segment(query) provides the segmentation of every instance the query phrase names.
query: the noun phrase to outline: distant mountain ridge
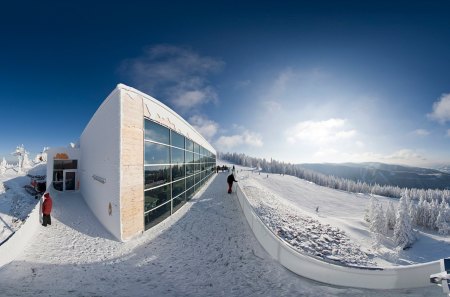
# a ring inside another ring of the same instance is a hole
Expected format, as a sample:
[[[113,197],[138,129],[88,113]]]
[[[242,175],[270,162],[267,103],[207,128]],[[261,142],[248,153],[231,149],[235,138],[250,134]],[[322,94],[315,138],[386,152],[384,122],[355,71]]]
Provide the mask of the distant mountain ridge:
[[[450,189],[450,171],[446,172],[434,169],[396,165],[373,162],[366,162],[364,163],[342,163],[338,164],[332,163],[325,163],[299,164],[300,167],[324,174],[349,179],[355,181],[361,181],[370,184],[388,185],[400,187],[430,189]]]
[[[450,175],[450,165],[444,165],[446,166],[442,166],[437,169],[438,170],[445,173],[449,173]]]

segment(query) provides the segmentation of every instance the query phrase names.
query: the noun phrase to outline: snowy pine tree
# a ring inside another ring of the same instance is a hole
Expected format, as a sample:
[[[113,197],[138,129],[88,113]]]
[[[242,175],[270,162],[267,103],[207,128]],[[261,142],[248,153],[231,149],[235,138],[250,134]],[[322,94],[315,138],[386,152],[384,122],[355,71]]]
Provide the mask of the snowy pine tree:
[[[416,222],[417,214],[416,216],[417,211],[417,207],[415,203],[410,199],[408,199],[408,211],[411,221],[411,222],[413,225],[417,225],[417,220]]]
[[[437,229],[436,223],[437,217],[439,213],[439,205],[437,201],[436,200],[432,200],[432,201],[429,205],[427,227],[431,229]]]
[[[374,209],[376,205],[376,200],[374,196],[372,195],[367,206],[366,205],[365,214],[364,220],[367,222],[371,222],[372,220]]]
[[[6,172],[7,164],[6,160],[3,156],[2,162],[0,164],[0,174],[4,174]]]
[[[382,205],[381,203],[375,203],[374,207],[372,211],[372,216],[369,227],[371,231],[371,232],[384,235],[387,233],[386,230],[385,216]]]
[[[450,231],[450,227],[446,220],[445,210],[441,209],[440,208],[435,224],[438,230],[438,233],[442,235],[448,235]]]
[[[407,194],[406,191],[400,199],[398,206],[396,218],[396,223],[394,229],[394,241],[397,245],[403,249],[407,248],[411,246],[415,240],[414,232],[411,225],[411,221],[409,215],[407,201]]]
[[[394,204],[391,200],[388,205],[385,213],[385,217],[386,229],[389,230],[393,230],[395,226],[396,218],[396,214]]]

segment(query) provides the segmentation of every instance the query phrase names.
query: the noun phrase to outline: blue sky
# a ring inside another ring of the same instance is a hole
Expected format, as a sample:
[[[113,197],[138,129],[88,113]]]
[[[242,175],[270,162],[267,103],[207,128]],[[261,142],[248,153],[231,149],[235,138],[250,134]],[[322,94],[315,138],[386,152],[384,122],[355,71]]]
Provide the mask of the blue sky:
[[[0,26],[2,41],[0,60],[1,111],[0,115],[0,155],[8,158],[17,145],[23,144],[31,153],[37,153],[45,146],[63,146],[76,141],[96,109],[118,83],[124,83],[146,92],[171,107],[201,131],[219,151],[241,152],[254,156],[293,162],[347,162],[376,161],[426,166],[450,162],[450,28],[448,20],[450,4],[444,1],[434,1],[415,4],[410,1],[341,1],[331,4],[327,1],[245,2],[218,1],[209,3],[192,1],[127,1],[119,6],[107,2],[27,1],[4,5]]]

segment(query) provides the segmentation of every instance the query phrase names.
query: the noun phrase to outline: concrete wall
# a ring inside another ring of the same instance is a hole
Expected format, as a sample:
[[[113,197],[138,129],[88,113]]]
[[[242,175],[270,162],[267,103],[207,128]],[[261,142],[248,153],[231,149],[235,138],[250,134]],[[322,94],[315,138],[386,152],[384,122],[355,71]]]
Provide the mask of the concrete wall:
[[[440,271],[439,261],[431,262],[423,264],[373,270],[361,268],[354,268],[336,265],[310,257],[294,249],[268,229],[254,211],[246,196],[238,184],[237,189],[237,195],[243,212],[256,238],[268,253],[282,265],[293,272],[304,277],[328,284],[343,286],[376,289],[391,289],[410,288],[430,286],[429,279],[430,274],[436,273]]]
[[[121,241],[120,210],[120,148],[121,140],[120,138],[121,126],[120,90],[116,88],[101,105],[93,116],[80,137],[80,143],[81,157],[79,169],[80,179],[80,190],[84,199],[89,207],[104,227],[113,235]],[[98,177],[99,180],[94,179],[93,176]]]

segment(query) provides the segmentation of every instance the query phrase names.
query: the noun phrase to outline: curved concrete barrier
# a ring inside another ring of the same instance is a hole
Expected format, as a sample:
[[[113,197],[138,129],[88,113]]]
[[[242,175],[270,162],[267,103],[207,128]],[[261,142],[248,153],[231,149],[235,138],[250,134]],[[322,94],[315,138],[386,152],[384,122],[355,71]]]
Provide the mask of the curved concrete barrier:
[[[256,238],[268,253],[282,265],[293,272],[301,276],[321,282],[334,285],[352,287],[374,289],[394,289],[413,288],[430,286],[429,276],[440,271],[439,261],[407,266],[376,269],[342,266],[326,262],[309,256],[298,251],[282,240],[269,229],[256,214],[246,196],[238,184],[236,190],[237,196],[243,212]]]
[[[14,235],[0,246],[0,268],[9,263],[13,261],[23,250],[31,238],[35,233],[37,229],[40,224],[40,203],[37,203],[36,205],[30,213],[26,220],[19,230],[14,233]]]

